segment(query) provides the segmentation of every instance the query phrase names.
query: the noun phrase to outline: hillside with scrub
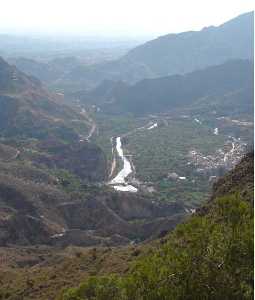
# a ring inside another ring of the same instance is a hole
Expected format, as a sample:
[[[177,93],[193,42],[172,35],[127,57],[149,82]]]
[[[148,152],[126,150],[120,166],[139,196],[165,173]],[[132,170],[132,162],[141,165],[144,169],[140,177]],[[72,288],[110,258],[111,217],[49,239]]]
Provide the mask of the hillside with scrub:
[[[144,299],[148,300],[177,299],[252,299],[253,295],[253,154],[248,154],[235,169],[215,184],[213,191],[213,198],[202,208],[187,221],[177,226],[175,230],[167,236],[159,241],[157,246],[151,249],[151,253],[142,256],[132,263],[128,272],[121,276],[117,274],[90,277],[78,287],[67,290],[57,299],[66,300],[95,300],[126,299],[139,300]]]

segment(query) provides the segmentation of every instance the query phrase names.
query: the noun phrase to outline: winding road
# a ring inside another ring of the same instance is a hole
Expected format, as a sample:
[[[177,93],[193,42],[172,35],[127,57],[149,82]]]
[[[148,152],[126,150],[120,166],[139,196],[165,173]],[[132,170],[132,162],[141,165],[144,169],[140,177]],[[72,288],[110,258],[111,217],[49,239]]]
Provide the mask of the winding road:
[[[97,128],[97,126],[94,120],[90,117],[85,108],[82,108],[81,112],[80,113],[85,116],[89,123],[91,127],[87,136],[85,139],[88,140],[92,137],[95,132]]]

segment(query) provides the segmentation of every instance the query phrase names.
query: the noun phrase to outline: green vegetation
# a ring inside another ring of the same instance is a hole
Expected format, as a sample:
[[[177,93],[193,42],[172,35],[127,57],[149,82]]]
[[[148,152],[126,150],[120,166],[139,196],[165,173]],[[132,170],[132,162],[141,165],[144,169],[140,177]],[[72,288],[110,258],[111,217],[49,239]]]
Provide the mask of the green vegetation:
[[[210,187],[207,177],[197,174],[194,170],[194,166],[188,164],[189,160],[187,156],[190,150],[196,149],[206,155],[214,153],[216,149],[222,147],[225,139],[225,135],[213,135],[212,129],[205,124],[199,125],[192,119],[182,119],[169,119],[165,121],[168,125],[159,124],[159,127],[149,130],[139,131],[129,136],[127,142],[127,148],[133,156],[133,161],[136,168],[136,176],[139,180],[154,183],[157,191],[159,191],[161,198],[168,200],[184,200],[190,205],[195,205],[199,204],[208,192]],[[173,172],[181,176],[186,177],[186,180],[178,181],[167,178],[168,174]]]
[[[168,126],[161,126],[152,130],[141,131],[136,133],[128,138],[128,148],[133,155],[134,161],[137,171],[137,176],[143,180],[154,181],[166,176],[168,172],[177,172],[181,177],[189,174],[194,168],[187,165],[188,160],[187,155],[190,150],[197,149],[206,155],[213,152],[224,144],[224,136],[220,135],[213,135],[212,130],[205,125],[198,124],[191,119],[186,120],[182,120],[168,120]]]
[[[73,191],[80,192],[82,189],[82,182],[80,178],[76,176],[72,173],[66,170],[62,169],[55,169],[53,173],[57,178],[58,178],[60,187],[62,187],[64,191],[69,192],[75,192]]]
[[[92,247],[81,247],[69,246],[65,248],[43,246],[47,227],[38,228],[38,223],[33,222],[34,218],[26,218],[23,226],[21,222],[27,214],[31,215],[31,208],[39,209],[44,218],[50,221],[53,232],[58,232],[59,224],[73,222],[81,228],[100,228],[106,237],[115,232],[126,235],[140,232],[150,208],[154,214],[148,220],[152,220],[159,202],[154,207],[144,194],[142,199],[140,194],[114,194],[95,186],[93,191],[91,185],[82,197],[69,193],[63,193],[56,182],[56,177],[48,176],[28,165],[21,169],[18,163],[12,162],[12,169],[1,162],[1,172],[9,174],[1,177],[1,207],[10,207],[8,216],[6,210],[2,210],[3,217],[7,216],[9,221],[4,232],[15,234],[16,241],[11,235],[12,244],[28,240],[37,245],[27,246],[0,247],[1,266],[0,279],[0,299],[13,299],[42,300],[55,299],[60,290],[64,290],[58,299],[62,300],[115,299],[121,300],[198,299],[252,299],[253,259],[253,210],[252,206],[253,192],[253,154],[245,157],[236,168],[218,181],[214,187],[211,200],[207,206],[202,208],[185,223],[178,226],[175,231],[168,236],[155,241],[122,247],[107,244],[103,248],[100,243]],[[62,170],[56,173],[58,180],[71,182],[66,187],[76,186],[76,178]],[[24,202],[22,213],[13,218],[13,210]],[[148,232],[152,226],[150,222],[143,230],[149,236],[156,236]],[[62,218],[61,210],[65,207],[66,218]],[[168,204],[164,203],[161,210],[165,212]],[[82,282],[80,288],[71,288]],[[35,185],[32,179],[41,182]],[[20,180],[25,177],[27,183]],[[78,236],[78,243],[83,236]],[[10,199],[10,191],[14,197]],[[124,216],[131,221],[125,221]],[[88,236],[84,237],[85,244]],[[141,214],[145,213],[143,220]],[[138,213],[134,218],[134,212]]]
[[[206,178],[205,179],[197,177],[195,177],[197,181],[194,183],[190,180],[184,180],[176,182],[169,181],[168,179],[159,181],[156,186],[159,198],[165,201],[176,201],[174,200],[184,201],[185,206],[193,208],[201,205],[205,200],[209,196],[210,184]]]
[[[54,299],[61,290],[58,300],[185,300],[252,299],[253,293],[253,168],[253,154],[247,155],[238,166],[215,184],[210,201],[195,213],[188,208],[198,207],[205,199],[216,168],[221,173],[223,167],[232,165],[225,153],[229,151],[238,159],[244,152],[233,143],[246,137],[249,141],[253,126],[240,116],[246,116],[252,122],[253,100],[253,63],[247,60],[224,61],[219,45],[230,53],[241,52],[235,57],[250,58],[251,34],[246,35],[245,48],[231,47],[232,42],[245,32],[252,16],[249,14],[218,28],[210,27],[199,32],[165,36],[132,50],[122,59],[95,65],[76,58],[49,59],[43,63],[22,60],[27,67],[44,77],[43,81],[53,89],[59,87],[63,93],[51,93],[35,78],[26,75],[0,58],[0,300],[37,300]],[[128,180],[140,187],[139,193],[119,193],[107,185],[109,170],[114,176],[124,163],[116,155],[111,168],[113,150],[110,138],[120,136],[124,152],[128,154],[134,169]],[[216,55],[203,57],[205,46],[200,52],[201,44],[208,45],[214,40]],[[222,153],[223,165],[214,155],[211,160],[205,156],[225,147]],[[175,56],[186,57],[186,50],[195,60],[176,61]],[[105,81],[94,90],[86,89],[100,82],[103,76],[114,81]],[[222,28],[226,28],[229,38],[222,43]],[[193,160],[187,155],[191,149],[201,152],[201,157],[194,152]],[[70,92],[80,86],[87,91]],[[148,130],[153,121],[159,125]],[[193,43],[197,36],[203,43]],[[190,47],[185,47],[182,54],[179,50],[190,43]],[[224,144],[228,138],[231,149]],[[156,54],[159,59],[150,59]],[[178,70],[180,75],[171,75]]]
[[[111,137],[115,137],[120,136],[134,130],[139,127],[144,125],[147,122],[143,119],[139,119],[128,115],[124,116],[115,116],[105,115],[100,113],[92,116],[95,118],[99,131],[98,135],[94,136],[94,140],[93,141],[103,149],[107,156],[108,161],[111,162],[112,158],[112,150]]]
[[[102,113],[98,113],[93,115],[98,127],[98,135],[94,135],[93,141],[103,149],[107,156],[108,170],[111,168],[112,156],[112,147],[110,139],[115,136],[126,136],[122,139],[124,152],[132,155],[132,161],[135,167],[135,171],[134,176],[139,180],[148,184],[152,184],[156,191],[157,197],[165,201],[184,201],[186,205],[194,208],[200,205],[207,196],[211,187],[209,180],[210,175],[222,175],[221,170],[211,172],[210,169],[206,174],[197,172],[193,164],[189,164],[191,160],[188,156],[190,150],[196,150],[206,155],[215,155],[217,150],[224,147],[224,143],[229,139],[227,135],[234,135],[238,127],[222,125],[219,135],[213,134],[213,130],[217,125],[215,115],[211,116],[205,114],[201,119],[202,124],[198,124],[188,109],[184,117],[181,112],[168,115],[148,116],[143,118],[139,118],[128,115],[123,116],[111,115],[106,115]],[[248,133],[237,131],[236,136],[246,137],[247,142],[251,140],[251,129]],[[144,126],[154,121],[158,123],[158,127],[148,131]],[[182,177],[186,177],[186,180],[177,180],[167,177],[172,173],[176,173]],[[117,159],[117,171],[123,164],[119,165]]]
[[[194,216],[187,222],[178,226],[174,232],[168,237],[164,244],[150,254],[137,260],[137,261],[128,274],[122,277],[114,275],[99,277],[92,277],[77,288],[67,290],[60,298],[64,300],[114,300],[143,300],[192,299],[252,299],[253,295],[253,211],[252,206],[237,194],[233,194],[217,199],[207,216]]]

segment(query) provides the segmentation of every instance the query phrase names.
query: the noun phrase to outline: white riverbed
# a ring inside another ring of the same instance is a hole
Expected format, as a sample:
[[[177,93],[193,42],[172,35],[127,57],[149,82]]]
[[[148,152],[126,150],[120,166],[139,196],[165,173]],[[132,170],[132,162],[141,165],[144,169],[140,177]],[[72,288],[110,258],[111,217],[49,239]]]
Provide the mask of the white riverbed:
[[[137,192],[137,188],[133,187],[135,186],[129,185],[115,185],[117,186],[113,186],[115,190],[119,191],[128,192]]]
[[[199,119],[195,118],[194,121],[201,125],[202,123]]]
[[[215,128],[214,130],[214,134],[217,135],[219,134],[218,128]]]
[[[148,126],[148,130],[150,130],[159,126],[157,125],[159,124],[155,123],[149,127]]]
[[[122,138],[118,137],[116,139],[116,149],[119,156],[122,159],[123,163],[123,167],[119,173],[110,181],[110,184],[114,186],[112,187],[116,190],[121,191],[133,192],[137,192],[137,188],[131,185],[127,184],[126,179],[132,172],[132,169],[131,164],[127,158],[124,155],[122,147],[121,139]]]

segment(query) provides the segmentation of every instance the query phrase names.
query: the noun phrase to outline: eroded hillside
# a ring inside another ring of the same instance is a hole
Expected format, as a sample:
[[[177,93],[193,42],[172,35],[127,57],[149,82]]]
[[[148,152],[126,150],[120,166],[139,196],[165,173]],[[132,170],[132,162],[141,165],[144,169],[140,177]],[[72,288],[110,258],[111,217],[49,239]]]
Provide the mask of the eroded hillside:
[[[137,260],[125,275],[117,274],[90,277],[77,288],[66,290],[58,299],[62,299],[142,299],[251,299],[253,295],[253,187],[254,178],[253,154],[248,154],[234,170],[216,183],[213,195],[208,207],[193,216],[175,229],[173,233],[162,239],[157,247]]]

